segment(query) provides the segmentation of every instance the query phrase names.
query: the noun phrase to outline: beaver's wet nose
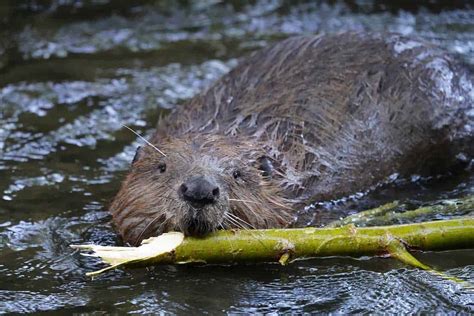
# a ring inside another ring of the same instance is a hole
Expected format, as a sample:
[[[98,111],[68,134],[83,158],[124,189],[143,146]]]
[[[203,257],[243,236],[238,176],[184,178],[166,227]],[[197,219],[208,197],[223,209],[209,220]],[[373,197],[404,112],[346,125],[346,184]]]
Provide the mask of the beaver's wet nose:
[[[219,188],[214,182],[203,176],[197,176],[190,179],[181,185],[179,189],[180,194],[184,200],[188,202],[193,206],[197,207],[201,207],[215,202],[219,196],[220,192]]]

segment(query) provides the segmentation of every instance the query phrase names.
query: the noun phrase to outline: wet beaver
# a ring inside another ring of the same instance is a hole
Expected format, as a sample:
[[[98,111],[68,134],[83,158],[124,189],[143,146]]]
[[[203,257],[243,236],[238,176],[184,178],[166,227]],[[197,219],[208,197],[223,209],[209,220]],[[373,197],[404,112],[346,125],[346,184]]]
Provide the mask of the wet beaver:
[[[221,228],[266,228],[286,226],[293,221],[296,210],[307,203],[343,197],[371,187],[386,180],[392,174],[432,173],[452,163],[455,157],[469,158],[472,151],[474,91],[472,77],[465,69],[442,51],[428,44],[396,35],[346,34],[291,38],[262,50],[247,58],[204,93],[195,97],[162,120],[150,141],[155,146],[145,146],[137,150],[130,172],[111,206],[114,222],[125,241],[135,245],[145,238],[172,230],[181,231],[188,235],[200,236]]]

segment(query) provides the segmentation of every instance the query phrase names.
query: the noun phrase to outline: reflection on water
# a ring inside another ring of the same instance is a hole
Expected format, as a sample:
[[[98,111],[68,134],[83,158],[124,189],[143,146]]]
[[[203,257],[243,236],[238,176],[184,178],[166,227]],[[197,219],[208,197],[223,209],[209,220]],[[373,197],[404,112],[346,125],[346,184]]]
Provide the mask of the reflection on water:
[[[158,311],[226,313],[279,312],[444,312],[449,311],[474,312],[474,296],[457,285],[390,260],[333,258],[301,262],[288,267],[273,265],[182,267],[159,267],[147,270],[115,271],[93,282],[84,277],[85,272],[100,267],[95,260],[77,255],[68,245],[87,242],[114,244],[118,242],[110,224],[106,207],[116,191],[137,145],[134,135],[121,128],[122,124],[130,125],[146,135],[152,131],[158,117],[209,85],[236,64],[238,58],[269,43],[291,35],[352,30],[393,31],[424,38],[457,54],[472,67],[474,63],[474,7],[454,3],[398,6],[368,1],[360,5],[352,1],[309,2],[277,1],[205,1],[192,4],[185,1],[111,1],[24,1],[4,1],[0,6],[0,272],[0,312],[64,311],[69,312],[137,312],[150,313]],[[474,175],[468,174],[428,181],[396,181],[357,201],[320,205],[303,213],[301,222],[315,225],[370,206],[396,199],[419,205],[428,200],[465,195],[474,191]],[[426,262],[457,277],[474,282],[474,254],[468,250],[421,255]]]

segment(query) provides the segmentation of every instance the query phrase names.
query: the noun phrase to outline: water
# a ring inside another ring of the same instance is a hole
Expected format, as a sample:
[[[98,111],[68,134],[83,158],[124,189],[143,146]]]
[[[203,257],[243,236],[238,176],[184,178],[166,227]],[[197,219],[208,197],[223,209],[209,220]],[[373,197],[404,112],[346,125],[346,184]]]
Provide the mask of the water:
[[[401,313],[424,312],[474,312],[474,295],[456,284],[408,267],[394,260],[379,258],[329,258],[301,262],[285,267],[274,264],[190,267],[186,266],[168,266],[129,271],[115,271],[92,281],[83,273],[99,268],[100,264],[73,251],[68,244],[90,242],[113,245],[118,242],[106,210],[129,164],[138,143],[133,134],[120,127],[123,123],[148,136],[159,117],[206,87],[236,64],[238,58],[267,44],[292,35],[349,30],[393,31],[421,37],[459,55],[471,68],[474,64],[474,7],[457,2],[441,4],[427,2],[426,6],[393,2],[389,5],[376,1],[353,2],[233,1],[202,1],[195,5],[185,1],[111,1],[33,0],[27,1],[3,1],[0,8],[0,312],[29,312],[50,311],[66,313],[120,312],[149,313],[163,311],[180,314],[196,313],[339,312],[386,312]],[[399,180],[355,201],[322,204],[301,214],[300,223],[317,225],[362,209],[396,199],[418,206],[429,200],[474,194],[474,176],[469,172],[457,176],[412,182]],[[474,252],[465,250],[416,255],[425,262],[454,276],[474,282]]]

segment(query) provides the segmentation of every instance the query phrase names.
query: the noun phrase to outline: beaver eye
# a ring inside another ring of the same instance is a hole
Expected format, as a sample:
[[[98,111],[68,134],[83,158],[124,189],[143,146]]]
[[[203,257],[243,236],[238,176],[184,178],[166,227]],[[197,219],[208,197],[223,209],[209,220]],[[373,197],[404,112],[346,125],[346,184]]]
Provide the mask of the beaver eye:
[[[232,176],[233,174],[234,179],[237,179],[241,177],[241,172],[238,170],[234,170]]]
[[[160,173],[164,173],[166,170],[166,164],[164,163],[160,163],[158,166],[158,171],[159,169]]]
[[[271,161],[268,157],[263,156],[258,159],[259,165],[259,167],[258,167],[261,172],[263,177],[271,177],[272,174],[274,169],[273,165]]]

